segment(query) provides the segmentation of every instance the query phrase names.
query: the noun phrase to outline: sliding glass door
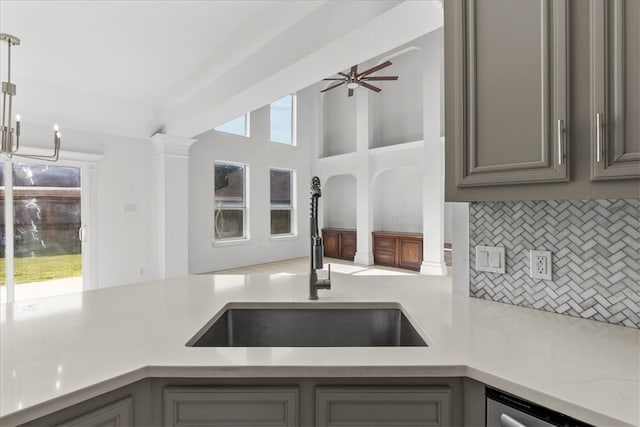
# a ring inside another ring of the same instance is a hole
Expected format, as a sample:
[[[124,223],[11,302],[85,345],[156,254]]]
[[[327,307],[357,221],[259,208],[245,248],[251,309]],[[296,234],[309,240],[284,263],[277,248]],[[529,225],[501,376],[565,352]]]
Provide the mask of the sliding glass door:
[[[6,225],[4,205],[11,202],[5,191],[5,179],[8,175],[0,172],[0,210],[2,214],[0,254],[2,259],[0,263],[0,299],[2,303],[22,300],[83,291],[83,243],[85,231],[82,208],[82,167],[21,162],[15,161],[1,164],[2,168],[11,167],[12,191],[13,234]],[[12,236],[13,250],[6,244]],[[7,269],[13,270],[13,276],[7,277]],[[13,251],[12,262],[8,259]]]

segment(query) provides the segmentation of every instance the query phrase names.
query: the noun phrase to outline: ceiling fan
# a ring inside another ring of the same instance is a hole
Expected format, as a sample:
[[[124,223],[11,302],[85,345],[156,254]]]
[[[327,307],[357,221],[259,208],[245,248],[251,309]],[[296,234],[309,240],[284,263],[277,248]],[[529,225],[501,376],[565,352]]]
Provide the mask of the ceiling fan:
[[[371,76],[369,75],[393,64],[389,61],[385,62],[360,73],[357,72],[357,64],[351,67],[349,74],[338,72],[339,78],[328,78],[322,79],[328,81],[338,81],[323,90],[319,92],[325,92],[344,84],[347,88],[349,97],[353,96],[355,89],[361,86],[376,92],[380,92],[381,89],[368,83],[371,81],[397,80],[399,76]]]

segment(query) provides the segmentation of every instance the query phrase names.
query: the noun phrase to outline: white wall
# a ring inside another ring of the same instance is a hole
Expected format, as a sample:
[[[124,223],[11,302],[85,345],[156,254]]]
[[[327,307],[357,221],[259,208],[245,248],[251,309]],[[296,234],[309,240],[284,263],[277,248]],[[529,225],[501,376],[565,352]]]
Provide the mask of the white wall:
[[[422,50],[423,41],[427,35],[404,47],[398,49],[401,53],[389,59],[393,64],[373,75],[396,75],[400,78],[396,81],[371,82],[376,86],[383,90],[370,98],[373,117],[371,147],[379,147],[413,141],[422,140],[423,126],[422,114],[423,108],[423,72],[426,55],[433,54]],[[432,102],[440,102],[439,98]]]
[[[159,278],[154,252],[157,242],[155,231],[155,214],[153,202],[155,185],[152,173],[152,163],[155,152],[150,140],[121,137],[66,129],[62,122],[62,150],[103,155],[96,169],[97,224],[89,224],[88,237],[97,239],[97,285],[91,287],[105,287]],[[25,146],[49,149],[51,141],[51,127],[28,123],[23,123],[21,145]]]
[[[356,227],[356,178],[352,175],[339,175],[331,177],[325,181],[321,203],[323,205],[324,219],[323,223],[325,227],[355,229]]]
[[[452,203],[445,202],[444,207],[444,241],[450,243],[452,242],[453,236],[453,208],[454,208]]]
[[[316,138],[316,106],[320,101],[317,92],[308,88],[297,94],[297,147],[269,142],[269,105],[251,112],[250,137],[237,136],[212,130],[197,137],[197,142],[191,145],[189,163],[189,270],[192,274],[305,256],[308,252],[308,205],[310,174],[310,145]],[[214,161],[230,161],[248,165],[248,181],[247,186],[249,210],[248,215],[249,239],[241,242],[214,242],[213,219],[214,215],[213,198],[213,179]],[[296,170],[295,200],[296,204],[297,236],[272,238],[270,234],[270,190],[269,171],[271,167]]]
[[[319,152],[324,156],[333,156],[348,153],[356,152],[356,96],[348,97],[346,87],[340,86],[322,94],[323,120],[322,126],[323,140],[323,149]],[[324,88],[327,85],[319,86]]]
[[[422,224],[422,184],[420,171],[413,168],[402,168],[383,171],[373,181],[374,204],[374,231],[411,232],[421,233],[423,229]]]
[[[155,150],[149,140],[139,140],[105,137],[104,156],[98,167],[98,241],[99,245],[98,260],[99,287],[103,287],[154,279],[159,277],[157,262],[154,250],[157,244],[156,227],[156,214],[153,201],[155,185],[150,164],[155,154]]]

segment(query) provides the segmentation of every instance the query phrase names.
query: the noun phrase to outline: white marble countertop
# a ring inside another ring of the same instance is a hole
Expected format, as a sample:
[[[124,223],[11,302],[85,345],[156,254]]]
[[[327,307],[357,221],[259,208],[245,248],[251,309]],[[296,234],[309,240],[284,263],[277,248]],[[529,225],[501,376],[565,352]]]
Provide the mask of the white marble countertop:
[[[117,287],[5,305],[0,307],[0,426],[20,424],[146,377],[228,377],[417,376],[466,376],[599,426],[640,425],[640,330],[621,327],[475,299],[450,293],[450,278],[418,276],[352,276],[335,273],[332,291],[320,291],[320,301],[307,302],[307,277],[286,275],[240,276],[194,276]],[[272,348],[193,348],[183,345],[228,302],[298,302],[314,305],[341,302],[398,302],[428,341],[430,347]]]

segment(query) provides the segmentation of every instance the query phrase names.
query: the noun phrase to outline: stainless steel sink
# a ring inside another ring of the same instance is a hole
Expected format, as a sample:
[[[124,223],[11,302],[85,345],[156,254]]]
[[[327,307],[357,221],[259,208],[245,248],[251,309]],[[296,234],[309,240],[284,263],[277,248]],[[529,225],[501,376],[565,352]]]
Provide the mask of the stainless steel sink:
[[[259,305],[228,306],[217,315],[188,342],[186,346],[201,347],[344,347],[367,346],[427,346],[425,341],[416,330],[399,307],[380,306],[370,305],[358,307],[335,304],[320,305],[303,303],[272,306]]]

